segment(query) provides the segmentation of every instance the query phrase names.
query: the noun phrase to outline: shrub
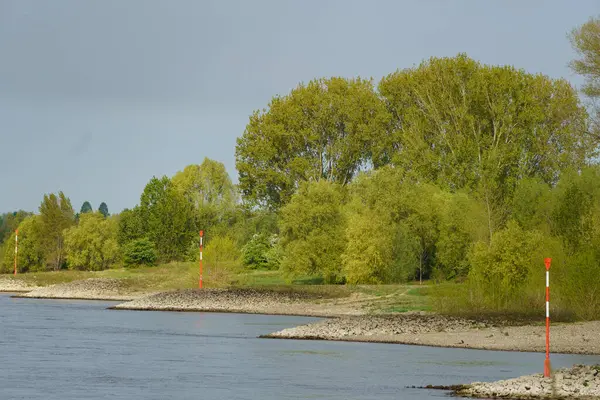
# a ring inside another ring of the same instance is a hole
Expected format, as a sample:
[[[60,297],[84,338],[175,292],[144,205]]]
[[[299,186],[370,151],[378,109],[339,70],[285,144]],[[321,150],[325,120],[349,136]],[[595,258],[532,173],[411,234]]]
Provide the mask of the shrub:
[[[217,286],[230,284],[233,280],[234,276],[240,269],[240,253],[234,241],[229,236],[215,236],[209,239],[203,253],[203,257],[206,262],[206,274],[209,281]]]
[[[126,245],[123,250],[123,260],[126,267],[145,265],[152,266],[150,265],[155,265],[157,258],[156,250],[154,244],[147,238],[141,238],[143,239],[138,239],[131,242]]]

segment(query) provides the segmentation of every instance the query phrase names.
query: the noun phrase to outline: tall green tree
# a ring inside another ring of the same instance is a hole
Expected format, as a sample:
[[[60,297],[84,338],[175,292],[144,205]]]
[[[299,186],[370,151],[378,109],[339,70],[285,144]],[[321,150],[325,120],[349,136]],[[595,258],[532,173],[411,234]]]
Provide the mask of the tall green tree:
[[[146,234],[144,230],[144,223],[141,216],[140,207],[137,206],[132,209],[125,209],[119,214],[117,240],[120,246],[123,246],[132,241],[143,238]]]
[[[107,204],[104,202],[102,202],[99,207],[98,211],[106,218],[110,215],[109,212]]]
[[[275,209],[287,203],[302,182],[325,180],[343,185],[348,184],[360,169],[370,164],[372,143],[384,137],[388,115],[369,80],[356,79],[332,78],[315,80],[305,84],[301,84],[288,95],[273,98],[267,109],[253,113],[242,137],[238,139],[236,149],[236,164],[239,174],[239,186],[246,200]]]
[[[81,207],[79,215],[80,214],[90,213],[93,212],[93,209],[91,205],[88,201],[84,201],[84,202]]]
[[[281,209],[280,229],[281,233],[281,243],[283,247],[283,258],[281,262],[281,268],[290,276],[312,275],[322,277],[326,283],[334,283],[344,281],[341,269],[341,256],[346,245],[345,236],[345,218],[342,208],[344,200],[343,188],[338,184],[323,180],[314,182],[305,182],[301,184],[297,193],[293,195],[289,203]]]
[[[117,221],[112,218],[108,219],[99,213],[87,213],[81,214],[79,224],[66,229],[64,233],[65,251],[67,263],[69,269],[87,270],[92,270],[96,271],[105,269],[117,261],[119,253],[118,243],[116,239],[117,233]]]
[[[197,225],[207,230],[218,224],[228,224],[234,213],[237,203],[237,190],[230,178],[223,163],[206,158],[200,165],[189,165],[174,175],[172,179],[173,186],[182,193],[186,200],[192,205],[195,212]]]
[[[600,140],[600,109],[598,101],[600,100],[600,18],[594,17],[585,23],[571,32],[569,36],[573,47],[578,54],[579,58],[571,62],[570,66],[576,73],[582,75],[585,79],[585,83],[582,88],[583,93],[592,100],[593,114],[593,128],[592,132],[596,141]]]
[[[489,236],[508,219],[507,201],[511,199],[518,180],[527,177],[537,177],[547,183],[555,183],[561,170],[570,167],[582,167],[593,152],[593,147],[586,133],[587,113],[580,103],[576,91],[564,80],[552,79],[542,75],[533,75],[511,67],[483,65],[463,55],[450,58],[433,58],[416,67],[390,74],[381,81],[379,90],[393,118],[391,135],[382,138],[378,152],[420,180],[434,183],[445,189],[453,191],[464,188],[474,192],[487,206]]]
[[[59,269],[63,266],[64,260],[64,240],[63,231],[73,225],[75,222],[74,212],[70,201],[61,190],[57,195],[53,193],[45,195],[43,201],[39,207],[40,219],[40,229],[46,264],[55,270]]]
[[[22,210],[17,211],[0,215],[0,243],[4,243],[14,232],[22,221],[33,214]]]
[[[190,245],[197,237],[197,230],[192,206],[180,191],[176,189],[169,178],[165,176],[160,179],[153,177],[146,186],[141,196],[139,209],[143,230],[149,239],[155,244],[160,260],[165,261],[181,260],[185,258],[186,251]]]

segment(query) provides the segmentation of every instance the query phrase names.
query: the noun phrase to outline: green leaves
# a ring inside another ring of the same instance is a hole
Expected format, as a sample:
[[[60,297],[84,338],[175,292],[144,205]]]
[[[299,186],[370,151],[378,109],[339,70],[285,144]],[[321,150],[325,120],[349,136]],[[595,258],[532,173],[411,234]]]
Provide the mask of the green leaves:
[[[372,82],[358,78],[351,80],[340,78],[312,80],[306,85],[300,85],[287,96],[274,98],[266,110],[252,114],[243,136],[238,139],[236,149],[236,164],[239,174],[240,189],[248,201],[276,209],[287,203],[301,182],[312,180],[325,180],[345,185],[351,181],[360,168],[372,162],[372,143],[385,135],[385,127],[388,117],[383,105],[373,90]]]
[[[160,179],[153,177],[146,186],[140,200],[139,214],[142,230],[155,245],[162,261],[183,260],[190,242],[194,240],[196,233],[196,228],[192,206],[180,191],[175,188],[169,178],[165,176]]]
[[[112,219],[107,219],[100,213],[83,213],[80,217],[79,224],[68,229],[64,232],[65,242],[65,249],[67,262],[69,269],[90,270],[101,270],[109,268],[113,263],[117,262],[119,255],[119,249],[116,236],[118,226],[116,220]]]
[[[126,267],[142,266],[143,265],[150,266],[155,264],[157,260],[157,256],[156,249],[153,242],[146,238],[141,238],[132,241],[123,247],[123,261]]]
[[[342,211],[343,197],[343,189],[340,185],[326,181],[302,183],[298,191],[281,211],[280,228],[283,256],[281,267],[289,276],[312,275],[321,276],[327,283],[334,283],[342,281],[341,268],[341,255],[345,247],[345,219]]]

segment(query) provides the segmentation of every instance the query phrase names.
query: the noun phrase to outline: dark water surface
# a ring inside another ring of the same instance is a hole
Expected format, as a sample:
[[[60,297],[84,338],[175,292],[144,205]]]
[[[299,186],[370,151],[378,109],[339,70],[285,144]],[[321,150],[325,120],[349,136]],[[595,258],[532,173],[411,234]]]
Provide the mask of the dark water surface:
[[[108,302],[16,299],[2,293],[0,297],[0,399],[35,399],[58,400],[99,399],[257,399],[426,399],[447,397],[446,392],[410,389],[405,386],[431,384],[444,385],[506,378],[543,371],[543,354],[450,349],[401,345],[257,339],[258,335],[316,320],[312,318],[233,314],[117,311],[106,310]],[[575,363],[600,363],[600,357],[555,355],[552,362],[554,367],[569,366]]]

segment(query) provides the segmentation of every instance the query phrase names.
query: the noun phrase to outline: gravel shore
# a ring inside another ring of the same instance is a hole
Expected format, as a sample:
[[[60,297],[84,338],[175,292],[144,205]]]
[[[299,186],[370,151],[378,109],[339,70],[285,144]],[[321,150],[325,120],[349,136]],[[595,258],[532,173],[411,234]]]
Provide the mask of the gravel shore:
[[[493,322],[483,322],[432,315],[416,315],[375,316],[361,316],[330,319],[287,329],[263,336],[269,338],[292,339],[309,339],[372,342],[411,344],[446,347],[469,348],[494,350],[545,352],[545,327],[541,325],[506,326]],[[551,331],[551,344],[552,352],[559,353],[586,354],[600,354],[600,341],[597,336],[600,331],[600,320],[582,323],[564,324],[553,324]]]
[[[36,286],[31,286],[24,282],[19,280],[8,278],[0,278],[0,292],[28,292],[38,287]]]
[[[230,288],[228,289],[205,289],[199,290],[193,289],[159,293],[154,295],[139,298],[132,301],[114,306],[113,309],[130,310],[169,311],[194,311],[217,312],[248,313],[282,315],[293,315],[327,317],[346,315],[357,315],[362,312],[350,306],[331,304],[324,302],[314,296],[299,292],[261,290],[241,288]]]
[[[122,301],[126,301],[134,299],[142,295],[142,294],[131,293],[127,288],[123,286],[122,281],[116,279],[102,278],[92,278],[84,280],[76,281],[68,283],[59,284],[36,288],[25,293],[18,295],[14,297],[34,298],[67,299],[111,300]]]
[[[572,368],[565,368],[554,371],[551,378],[544,378],[542,374],[537,374],[506,380],[488,383],[484,382],[478,382],[467,385],[454,393],[461,396],[484,398],[540,399],[550,398],[555,399],[600,399],[600,366],[593,366],[577,365]]]

